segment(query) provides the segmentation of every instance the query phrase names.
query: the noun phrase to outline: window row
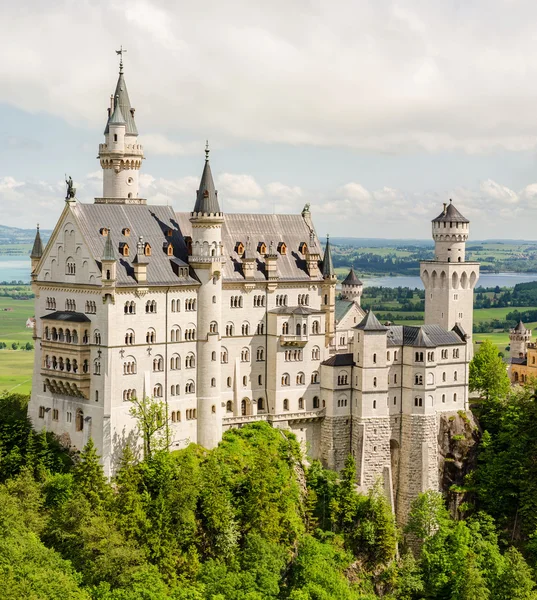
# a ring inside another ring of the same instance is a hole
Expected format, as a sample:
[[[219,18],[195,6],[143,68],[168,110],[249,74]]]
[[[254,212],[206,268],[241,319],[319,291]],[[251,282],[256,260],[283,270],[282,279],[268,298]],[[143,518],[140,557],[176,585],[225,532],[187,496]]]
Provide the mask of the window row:
[[[51,297],[47,297],[46,300],[46,309],[49,310],[56,310],[56,302],[55,298]]]
[[[265,295],[255,295],[253,299],[253,306],[256,307],[265,307],[266,299]]]
[[[287,306],[288,304],[288,296],[286,295],[276,295],[276,306]]]
[[[43,368],[53,370],[69,372],[73,372],[74,374],[83,373],[89,373],[89,362],[86,358],[80,367],[77,359],[64,358],[46,354],[43,363]],[[100,374],[100,361],[94,361],[95,368],[94,373],[98,375]]]
[[[230,337],[235,336],[235,328],[234,323],[230,322],[226,324],[225,333],[225,337]],[[241,327],[241,335],[246,336],[250,336],[250,325],[248,322],[244,322]],[[259,322],[256,329],[256,335],[264,335],[265,330],[263,322]]]
[[[76,264],[73,258],[69,257],[66,261],[66,269],[65,273],[68,275],[75,275],[76,273]]]
[[[56,329],[56,327],[49,328],[49,326],[45,326],[43,334],[43,338],[48,341],[56,341],[66,343],[79,344],[79,340],[78,333],[75,329],[71,330],[68,328],[64,329],[62,328]],[[89,343],[89,337],[88,330],[85,330],[82,340],[82,343],[87,344]],[[94,335],[95,344],[101,344],[100,333],[96,332]]]
[[[77,409],[75,417],[75,421],[76,431],[82,431],[84,428],[84,414],[81,409]],[[39,418],[44,419],[46,415],[51,409],[44,406],[39,406],[38,413]],[[57,421],[59,420],[59,409],[52,409],[52,420]],[[67,410],[65,417],[66,422],[71,424],[72,420],[72,412]]]
[[[66,299],[65,304],[65,310],[68,311],[72,312],[76,311],[76,301],[73,299]]]
[[[310,306],[309,305],[309,294],[299,294],[298,297],[298,305]]]
[[[291,379],[289,373],[284,373],[281,378],[281,384],[284,388],[291,385]],[[305,385],[306,381],[305,375],[302,371],[296,374],[296,385]],[[319,375],[317,371],[314,371],[312,374],[310,379],[311,383],[319,383]]]
[[[242,308],[243,306],[243,300],[242,296],[231,296],[230,299],[230,307],[233,308]]]
[[[90,314],[96,314],[96,302],[94,301],[86,301],[85,306],[85,313]]]
[[[286,362],[293,361],[302,361],[303,359],[303,353],[302,349],[297,349],[293,350],[286,350],[284,354],[284,357]]]

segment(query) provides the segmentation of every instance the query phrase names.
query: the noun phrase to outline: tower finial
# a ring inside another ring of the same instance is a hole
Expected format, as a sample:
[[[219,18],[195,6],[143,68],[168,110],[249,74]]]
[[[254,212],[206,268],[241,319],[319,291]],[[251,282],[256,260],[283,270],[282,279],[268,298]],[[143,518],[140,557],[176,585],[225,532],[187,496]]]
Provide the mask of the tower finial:
[[[207,163],[209,159],[210,148],[209,150],[209,144],[208,140],[206,140],[205,153],[205,159]]]
[[[120,74],[124,73],[123,72],[123,54],[128,51],[125,49],[123,49],[122,45],[121,45],[119,50],[115,50],[116,54],[120,56],[119,71]]]

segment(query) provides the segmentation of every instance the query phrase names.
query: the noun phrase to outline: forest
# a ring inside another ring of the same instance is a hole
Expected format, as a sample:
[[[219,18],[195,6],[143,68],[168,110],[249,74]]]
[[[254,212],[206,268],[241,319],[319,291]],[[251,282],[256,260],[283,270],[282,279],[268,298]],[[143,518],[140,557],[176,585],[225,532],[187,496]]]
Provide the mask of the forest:
[[[484,342],[471,365],[471,387],[481,397],[474,409],[481,426],[470,434],[479,442],[463,483],[441,493],[428,491],[417,498],[405,529],[398,528],[380,484],[367,495],[356,492],[356,467],[350,455],[342,473],[325,470],[317,460],[307,464],[293,435],[262,422],[227,431],[218,447],[209,451],[193,444],[180,451],[168,452],[162,406],[154,399],[133,403],[132,414],[138,421],[143,445],[141,457],[133,447],[125,446],[117,475],[107,482],[92,440],[77,454],[64,449],[51,433],[34,431],[26,414],[28,397],[11,393],[0,398],[0,587],[2,599],[147,600],[351,600],[394,599],[513,600],[535,598],[537,551],[537,417],[535,387],[511,389],[495,346]],[[456,514],[448,512],[445,501],[448,495],[458,497]]]

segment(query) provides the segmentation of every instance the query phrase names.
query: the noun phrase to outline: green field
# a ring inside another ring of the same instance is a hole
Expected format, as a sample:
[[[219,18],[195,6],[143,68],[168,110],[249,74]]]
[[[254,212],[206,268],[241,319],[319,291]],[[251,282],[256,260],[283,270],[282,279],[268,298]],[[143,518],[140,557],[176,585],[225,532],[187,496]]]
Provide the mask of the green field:
[[[14,350],[10,348],[13,342],[23,343],[33,342],[32,338],[33,330],[25,327],[26,320],[34,314],[34,300],[14,300],[8,297],[0,297],[0,340],[8,345],[8,349],[0,350],[0,393],[11,390],[22,393],[30,393],[31,387],[34,351]],[[6,311],[5,308],[12,308],[12,311]]]

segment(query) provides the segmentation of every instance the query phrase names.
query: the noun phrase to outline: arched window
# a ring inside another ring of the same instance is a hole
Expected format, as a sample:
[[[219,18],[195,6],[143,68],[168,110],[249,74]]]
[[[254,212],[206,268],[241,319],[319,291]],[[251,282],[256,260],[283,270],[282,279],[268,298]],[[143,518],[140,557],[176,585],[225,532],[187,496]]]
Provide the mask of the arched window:
[[[317,321],[313,321],[312,326],[312,334],[319,334],[319,322]]]
[[[261,396],[257,401],[257,407],[258,411],[264,411],[264,400]]]
[[[312,350],[312,360],[320,360],[320,349],[318,346],[314,346]]]
[[[250,352],[248,348],[244,347],[241,351],[241,362],[249,362],[250,360]]]
[[[314,384],[315,384],[319,383],[319,375],[318,371],[313,371],[311,377],[311,383]]]
[[[375,376],[373,379],[373,387],[375,387],[376,389],[377,385],[377,379]]]
[[[189,380],[186,385],[185,389],[185,393],[188,394],[193,394],[195,391],[195,386],[193,381],[191,380]]]
[[[457,393],[454,393],[453,396],[453,401],[456,402],[457,400]]]
[[[75,421],[76,425],[76,431],[83,431],[84,425],[84,414],[82,410],[78,409],[76,412],[76,417]]]
[[[415,374],[415,385],[423,385],[423,376],[420,374]]]
[[[263,347],[259,347],[257,348],[256,357],[257,361],[264,361],[264,349]]]
[[[224,363],[228,363],[228,352],[226,348],[222,347],[221,350],[221,363],[226,364]]]
[[[281,385],[284,386],[289,386],[290,384],[290,377],[288,373],[284,373],[282,376],[281,381]]]
[[[133,345],[135,342],[135,335],[133,329],[128,329],[125,335],[125,344],[128,345]]]
[[[194,368],[195,366],[195,355],[192,353],[188,353],[185,360],[185,368]]]
[[[156,342],[156,334],[155,330],[151,328],[151,329],[148,330],[146,334],[146,343],[148,344],[152,344]]]
[[[226,326],[226,336],[228,336],[229,337],[234,335],[234,327],[233,323],[227,323]]]
[[[226,402],[226,412],[231,413],[233,412],[233,407],[231,399]]]
[[[163,371],[164,369],[164,361],[162,357],[163,356],[157,355],[153,358],[153,370],[154,372]]]
[[[228,377],[226,383],[227,387],[230,388],[231,388],[232,384],[232,378],[230,377]]]
[[[415,397],[415,399],[414,403],[415,407],[422,407],[423,402],[421,397]]]
[[[348,373],[345,371],[341,371],[338,375],[338,385],[348,385]]]
[[[296,381],[297,385],[304,385],[305,383],[305,376],[303,372],[299,372],[296,377]]]
[[[298,407],[299,409],[303,409],[304,407],[304,400],[303,398],[299,398],[298,403]]]
[[[69,275],[75,275],[76,273],[76,264],[73,257],[69,257],[66,261],[66,274]]]
[[[124,306],[124,313],[127,314],[135,314],[136,312],[136,305],[134,301],[127,301]]]
[[[376,363],[377,361],[377,356],[375,352],[373,355],[373,363]]]
[[[289,401],[288,399],[284,399],[283,402],[283,409],[284,411],[288,411],[289,409]]]
[[[288,322],[284,322],[282,325],[282,335],[288,335],[289,331],[289,324]]]
[[[211,387],[216,387],[216,378],[211,378]]]
[[[163,393],[162,386],[161,384],[156,384],[153,389],[153,395],[155,398],[159,398],[162,397]]]
[[[214,321],[210,323],[209,333],[217,333],[218,331],[218,325],[216,321]]]
[[[179,370],[181,367],[180,357],[178,354],[174,354],[170,359],[170,370]]]
[[[314,409],[318,409],[320,405],[319,397],[318,396],[314,396],[313,401],[313,407]]]
[[[178,325],[174,325],[171,330],[170,335],[170,341],[173,342],[180,342],[181,340],[181,330],[179,326]]]

